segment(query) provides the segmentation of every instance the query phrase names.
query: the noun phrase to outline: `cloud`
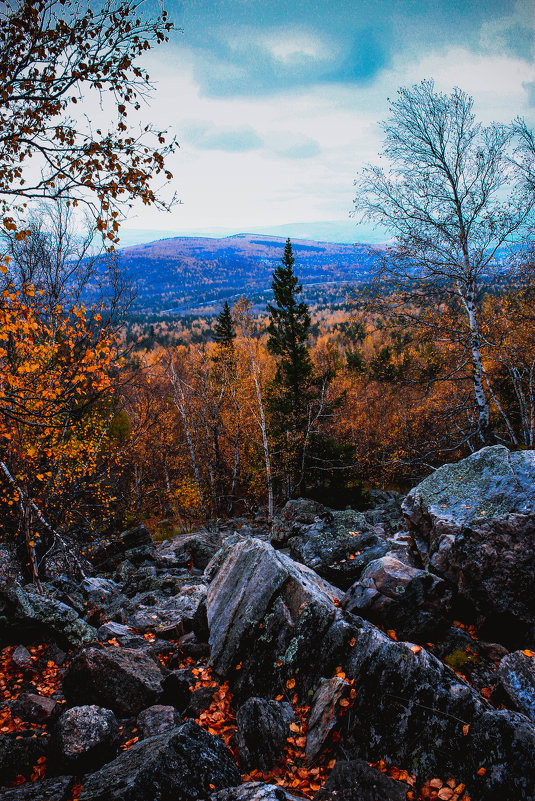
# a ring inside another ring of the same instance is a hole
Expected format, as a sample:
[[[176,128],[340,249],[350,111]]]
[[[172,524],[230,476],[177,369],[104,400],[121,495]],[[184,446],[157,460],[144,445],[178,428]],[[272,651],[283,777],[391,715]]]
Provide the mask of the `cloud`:
[[[266,137],[266,145],[276,155],[284,158],[293,159],[304,159],[313,158],[320,154],[322,149],[317,141],[303,134],[288,132],[279,132]]]
[[[256,149],[262,146],[262,140],[253,128],[245,126],[236,128],[224,126],[218,126],[209,122],[197,121],[184,122],[182,129],[182,140],[202,150],[220,150],[235,153],[245,152]]]

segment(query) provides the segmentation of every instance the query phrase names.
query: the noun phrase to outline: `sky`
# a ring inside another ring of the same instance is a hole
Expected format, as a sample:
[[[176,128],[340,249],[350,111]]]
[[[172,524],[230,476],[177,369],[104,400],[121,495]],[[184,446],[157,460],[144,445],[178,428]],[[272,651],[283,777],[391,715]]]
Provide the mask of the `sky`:
[[[388,117],[388,98],[394,98],[398,89],[432,77],[438,90],[450,92],[456,85],[474,98],[476,116],[483,122],[508,122],[519,114],[535,126],[535,0],[332,0],[328,3],[312,0],[165,0],[164,5],[177,28],[170,41],[147,54],[144,60],[156,87],[148,112],[152,122],[176,136],[181,147],[167,162],[174,176],[171,188],[182,201],[169,213],[136,207],[124,225],[123,244],[175,235],[203,234],[216,235],[249,232],[350,242],[384,240],[385,234],[350,218],[354,199],[353,180],[366,163],[378,163],[382,140],[380,122]]]

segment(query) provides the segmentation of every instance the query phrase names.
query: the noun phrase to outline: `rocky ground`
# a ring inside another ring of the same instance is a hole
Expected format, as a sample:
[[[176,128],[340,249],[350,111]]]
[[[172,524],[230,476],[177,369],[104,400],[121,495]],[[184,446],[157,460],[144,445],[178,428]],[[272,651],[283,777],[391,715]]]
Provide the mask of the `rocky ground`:
[[[292,801],[304,797],[322,801],[393,801],[427,799],[486,801],[535,800],[535,550],[535,451],[512,453],[498,445],[436,471],[403,499],[394,493],[374,493],[370,510],[335,512],[309,500],[290,501],[273,524],[240,520],[156,544],[142,526],[95,546],[81,578],[67,563],[49,565],[43,595],[22,584],[9,548],[0,548],[0,633],[3,645],[0,655],[0,798],[6,801],[254,801]]]

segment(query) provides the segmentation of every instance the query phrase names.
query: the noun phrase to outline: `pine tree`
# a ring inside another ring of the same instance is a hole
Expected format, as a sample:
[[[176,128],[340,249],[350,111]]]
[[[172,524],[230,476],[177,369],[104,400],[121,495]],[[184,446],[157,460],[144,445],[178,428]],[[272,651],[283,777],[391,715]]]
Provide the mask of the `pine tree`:
[[[277,358],[277,367],[268,398],[268,405],[272,421],[272,428],[275,438],[286,489],[285,493],[288,497],[292,495],[303,476],[303,455],[308,432],[308,423],[310,403],[314,395],[314,385],[313,368],[307,344],[311,321],[307,304],[297,298],[303,289],[293,269],[295,261],[290,240],[288,238],[281,263],[274,271],[272,285],[275,303],[267,305],[270,318],[268,329],[269,337],[266,348]]]
[[[220,345],[227,347],[233,347],[233,342],[236,335],[232,315],[228,301],[225,301],[223,309],[218,316],[214,329],[214,340]]]

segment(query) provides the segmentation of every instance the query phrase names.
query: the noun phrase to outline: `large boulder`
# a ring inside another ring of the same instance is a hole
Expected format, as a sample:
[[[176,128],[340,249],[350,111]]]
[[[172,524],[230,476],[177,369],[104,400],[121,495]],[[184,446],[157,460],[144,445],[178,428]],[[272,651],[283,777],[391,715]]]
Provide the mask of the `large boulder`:
[[[63,679],[63,691],[68,702],[72,705],[99,705],[112,710],[121,717],[138,714],[141,710],[156,703],[161,695],[163,674],[153,659],[144,653],[136,650],[117,647],[102,648],[85,648],[74,656]]]
[[[421,646],[395,641],[367,621],[342,611],[336,603],[336,590],[304,567],[260,540],[230,540],[217,558],[207,600],[213,666],[226,677],[239,697],[259,696],[269,698],[289,690],[307,700],[322,678],[330,678],[341,671],[357,691],[339,729],[341,753],[348,759],[360,758],[372,763],[381,759],[414,773],[421,782],[434,777],[452,777],[465,782],[471,801],[515,801],[531,799],[535,778],[535,766],[531,756],[535,748],[535,725],[524,715],[506,710],[496,711],[480,694]]]
[[[399,639],[404,639],[424,643],[434,638],[444,630],[450,621],[452,593],[448,582],[432,573],[409,566],[392,556],[386,556],[369,563],[360,578],[348,591],[342,599],[342,607],[355,614],[360,615],[376,624],[395,631]]]
[[[286,681],[293,679],[299,691],[306,692],[338,657],[332,654],[336,636],[328,637],[336,618],[337,610],[333,602],[341,593],[305,566],[297,563],[265,542],[257,539],[235,539],[231,537],[226,543],[221,554],[214,557],[219,568],[209,587],[206,604],[210,631],[211,663],[219,675],[232,677],[233,688],[239,700],[255,695],[270,697],[284,690]],[[317,658],[311,660],[310,653],[317,653]]]
[[[2,790],[2,801],[69,801],[72,797],[71,791],[75,779],[71,776],[63,776],[35,782],[28,781],[19,786]]]
[[[12,782],[19,775],[29,778],[30,774],[40,759],[46,757],[49,744],[49,738],[45,736],[37,736],[35,732],[31,729],[23,732],[12,731],[0,735],[0,786]],[[2,798],[3,789],[0,794]]]
[[[372,767],[362,760],[346,761],[338,760],[335,765],[326,782],[314,797],[314,801],[358,801],[400,801],[406,801],[408,788],[406,784],[395,781]]]
[[[457,586],[460,597],[478,612],[485,633],[512,644],[525,642],[528,636],[533,643],[535,618],[535,593],[525,591],[532,583],[535,566],[535,451],[511,452],[503,446],[487,447],[455,464],[443,465],[410,492],[404,501],[403,510],[422,562],[436,573],[449,579]]]
[[[113,711],[94,705],[86,705],[65,710],[58,719],[53,729],[50,746],[52,762],[59,768],[59,772],[78,774],[93,770],[115,757],[119,741],[119,725]]]
[[[39,639],[52,639],[71,649],[97,640],[96,630],[81,619],[73,608],[53,598],[28,590],[17,584],[1,584],[0,589],[0,638],[12,639],[21,637]]]
[[[163,541],[155,548],[158,558],[162,564],[168,567],[187,567],[191,566],[204,570],[213,556],[220,546],[220,538],[216,532],[201,531],[189,534],[178,535],[170,540]]]
[[[270,784],[265,784],[261,782],[248,782],[236,787],[220,791],[211,795],[208,801],[302,801],[302,797],[298,797],[281,787]]]
[[[86,778],[79,801],[177,801],[197,801],[208,798],[212,792],[240,784],[241,778],[230,752],[220,739],[204,731],[192,720],[159,736],[152,737],[137,743],[101,769]]]
[[[273,527],[272,544],[277,545],[286,544],[289,548],[291,557],[313,569],[319,575],[338,587],[346,590],[359,577],[365,567],[369,562],[386,554],[390,548],[382,525],[372,526],[362,514],[353,510],[335,511],[322,506],[316,502],[303,499],[297,499],[287,503]]]
[[[290,734],[290,724],[296,720],[291,704],[251,697],[239,709],[236,716],[237,724],[237,743],[240,765],[245,772],[255,769],[266,771],[271,768],[283,758],[287,738]]]
[[[108,540],[99,542],[92,550],[91,556],[94,567],[99,571],[113,571],[120,562],[126,559],[137,566],[147,560],[156,561],[156,553],[154,544],[150,533],[145,526],[141,525],[123,532]]]

